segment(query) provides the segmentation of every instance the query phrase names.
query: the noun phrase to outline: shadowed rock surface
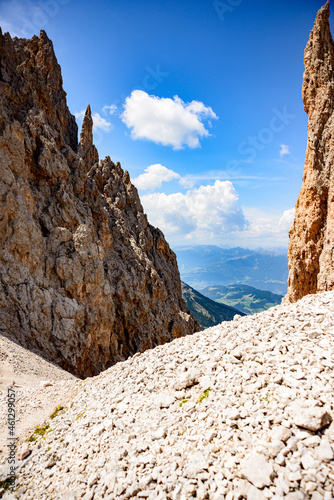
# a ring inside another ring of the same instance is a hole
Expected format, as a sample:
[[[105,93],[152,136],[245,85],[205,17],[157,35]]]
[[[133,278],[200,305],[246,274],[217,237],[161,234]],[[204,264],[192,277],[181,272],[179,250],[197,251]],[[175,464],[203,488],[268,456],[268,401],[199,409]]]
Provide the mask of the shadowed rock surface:
[[[305,50],[304,58],[305,70],[303,84],[303,98],[305,109],[309,116],[308,131],[308,139],[302,187],[297,201],[295,218],[290,231],[289,260],[289,284],[288,293],[285,300],[293,302],[308,294],[334,289],[334,172],[333,168],[334,156],[334,112],[333,108],[334,90],[334,45],[329,26],[329,2],[318,11],[315,23]]]
[[[181,293],[181,284],[175,256],[161,232],[148,223],[135,187],[131,184],[129,174],[107,157],[99,162],[98,154],[93,142],[91,109],[87,107],[79,145],[77,125],[66,104],[66,94],[63,89],[61,71],[55,56],[52,43],[44,31],[30,40],[12,38],[0,32],[0,333],[35,351],[80,377],[96,374],[128,356],[181,336],[193,333],[199,327],[188,312]]]

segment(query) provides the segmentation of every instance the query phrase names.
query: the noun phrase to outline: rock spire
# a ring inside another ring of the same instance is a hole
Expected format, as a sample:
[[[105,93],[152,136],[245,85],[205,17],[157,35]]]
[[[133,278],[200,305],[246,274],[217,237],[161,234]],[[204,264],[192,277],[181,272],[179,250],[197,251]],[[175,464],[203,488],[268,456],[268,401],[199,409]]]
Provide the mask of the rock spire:
[[[99,161],[98,151],[97,150],[93,143],[93,119],[91,113],[91,109],[90,105],[88,105],[83,119],[82,128],[80,136],[79,153],[82,157],[84,161],[85,167],[89,170],[95,163]]]
[[[308,294],[334,289],[334,106],[334,45],[329,26],[329,1],[318,13],[305,50],[304,59],[305,68],[302,93],[305,109],[309,116],[308,129],[308,138],[302,187],[296,205],[295,218],[290,230],[289,259],[289,286],[286,300],[293,302]]]

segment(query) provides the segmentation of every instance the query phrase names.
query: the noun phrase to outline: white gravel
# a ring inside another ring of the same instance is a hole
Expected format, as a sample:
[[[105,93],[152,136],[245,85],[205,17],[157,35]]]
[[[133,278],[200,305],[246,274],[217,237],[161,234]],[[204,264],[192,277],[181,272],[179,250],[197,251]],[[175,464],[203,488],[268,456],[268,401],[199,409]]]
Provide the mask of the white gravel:
[[[16,396],[15,407],[16,436],[21,440],[54,410],[55,404],[64,403],[71,397],[75,388],[75,383],[78,379],[69,373],[43,359],[40,354],[34,353],[20,346],[12,340],[0,335],[0,464],[5,458],[8,452],[6,447],[8,432],[7,426],[8,414],[8,387],[12,387],[15,391]]]
[[[136,498],[181,500],[190,498],[222,500],[246,499],[329,500],[333,499],[334,471],[333,457],[334,441],[334,391],[334,291],[308,297],[294,304],[278,306],[262,313],[228,322],[137,355],[108,369],[99,376],[75,383],[79,390],[66,409],[48,423],[51,431],[31,445],[32,455],[19,463],[16,494],[6,492],[2,498],[39,499],[121,499]]]

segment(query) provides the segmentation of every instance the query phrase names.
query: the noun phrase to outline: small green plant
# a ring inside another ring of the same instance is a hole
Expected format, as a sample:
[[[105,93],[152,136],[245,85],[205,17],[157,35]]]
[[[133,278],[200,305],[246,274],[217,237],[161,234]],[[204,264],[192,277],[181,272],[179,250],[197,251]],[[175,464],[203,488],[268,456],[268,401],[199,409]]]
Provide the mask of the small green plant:
[[[184,406],[182,405],[188,402],[188,400],[187,399],[183,399],[179,404],[179,408],[180,407]]]
[[[77,420],[83,416],[86,412],[87,411],[84,411],[78,415],[75,420]]]
[[[270,399],[269,398],[270,396],[274,396],[274,393],[270,393],[270,394],[268,393],[267,395],[261,398],[261,400],[266,401],[268,403],[270,403]]]
[[[203,393],[198,400],[198,403],[202,403],[203,400],[207,398],[208,398],[209,394],[209,393],[211,390],[211,388],[208,388],[207,390],[203,392]]]
[[[58,405],[56,409],[54,411],[50,416],[50,419],[54,419],[59,413],[60,412],[64,410],[68,410],[66,409],[68,408],[60,405]]]
[[[38,436],[43,436],[41,437],[45,438],[45,435],[52,431],[48,423],[43,426],[37,426],[35,429],[34,433],[27,439],[29,443],[30,442],[34,442],[37,440]]]

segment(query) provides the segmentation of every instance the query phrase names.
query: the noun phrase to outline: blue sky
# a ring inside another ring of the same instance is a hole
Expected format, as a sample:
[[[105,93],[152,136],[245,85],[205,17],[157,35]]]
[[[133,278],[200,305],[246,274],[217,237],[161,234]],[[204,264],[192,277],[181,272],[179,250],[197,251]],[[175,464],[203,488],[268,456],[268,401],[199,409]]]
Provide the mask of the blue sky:
[[[76,116],[80,128],[82,112],[91,104],[95,126],[94,136],[101,158],[108,154],[115,162],[119,160],[137,186],[150,222],[163,230],[171,246],[205,244],[256,247],[288,246],[288,230],[301,184],[307,136],[307,116],[304,111],[301,95],[304,49],[317,12],[325,1],[285,0],[166,0],[94,0],[0,0],[0,27],[14,36],[30,37],[44,28],[52,40],[61,67],[70,110]]]

